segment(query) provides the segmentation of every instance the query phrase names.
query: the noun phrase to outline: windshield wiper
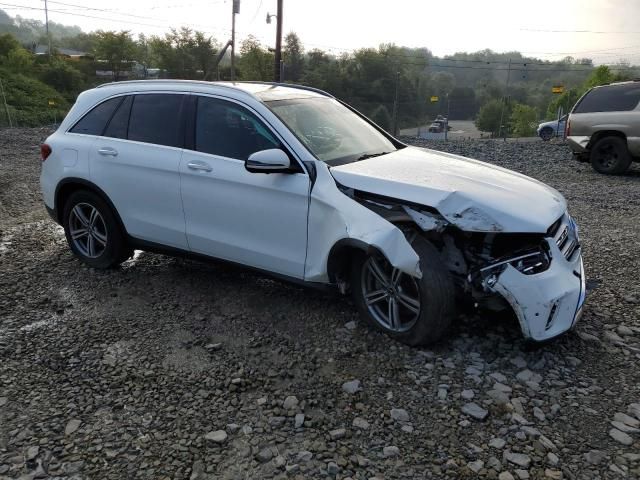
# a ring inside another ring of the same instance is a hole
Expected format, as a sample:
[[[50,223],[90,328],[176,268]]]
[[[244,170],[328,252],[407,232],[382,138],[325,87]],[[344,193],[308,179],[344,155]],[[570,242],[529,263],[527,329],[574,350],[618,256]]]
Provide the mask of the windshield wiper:
[[[391,152],[380,152],[376,153],[364,154],[362,155],[356,159],[358,161],[367,159],[375,157],[384,155],[389,153]]]

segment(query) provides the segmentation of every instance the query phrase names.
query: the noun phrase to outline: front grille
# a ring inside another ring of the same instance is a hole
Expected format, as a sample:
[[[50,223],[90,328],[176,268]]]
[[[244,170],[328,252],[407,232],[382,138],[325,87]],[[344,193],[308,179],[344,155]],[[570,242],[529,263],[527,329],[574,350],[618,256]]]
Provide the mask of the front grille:
[[[548,230],[551,231],[557,246],[567,260],[571,260],[580,247],[578,238],[576,225],[568,214],[566,214]]]

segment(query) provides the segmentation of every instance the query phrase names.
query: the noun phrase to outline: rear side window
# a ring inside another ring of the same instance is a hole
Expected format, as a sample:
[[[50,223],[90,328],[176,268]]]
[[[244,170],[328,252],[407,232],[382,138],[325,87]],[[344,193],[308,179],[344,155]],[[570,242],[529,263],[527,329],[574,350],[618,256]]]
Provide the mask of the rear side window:
[[[89,112],[79,121],[74,126],[69,132],[93,135],[102,135],[106,125],[113,114],[122,101],[123,97],[117,97],[105,101],[95,107]]]
[[[176,147],[182,146],[180,122],[180,108],[182,103],[183,95],[173,94],[141,94],[135,96],[131,110],[128,129],[128,139],[143,142]]]
[[[245,160],[253,153],[263,150],[283,147],[260,120],[246,109],[234,103],[207,97],[199,97],[197,103],[195,138],[195,151],[241,160]]]
[[[625,111],[634,110],[640,101],[640,81],[628,84],[607,86],[593,89],[584,96],[574,109],[574,113],[604,112]]]
[[[115,113],[109,122],[103,135],[103,136],[108,137],[126,139],[127,135],[130,112],[133,100],[133,96],[127,96],[119,106]]]

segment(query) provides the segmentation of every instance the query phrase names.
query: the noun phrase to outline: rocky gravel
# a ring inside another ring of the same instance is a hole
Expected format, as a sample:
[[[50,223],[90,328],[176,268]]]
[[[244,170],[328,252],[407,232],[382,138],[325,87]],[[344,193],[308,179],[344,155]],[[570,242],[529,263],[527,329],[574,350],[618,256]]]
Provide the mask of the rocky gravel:
[[[590,289],[583,318],[574,331],[542,346],[523,342],[514,317],[488,315],[460,318],[445,341],[429,348],[409,348],[363,326],[349,298],[293,286],[233,267],[139,253],[116,271],[96,271],[81,265],[68,251],[61,228],[47,219],[38,190],[39,163],[37,145],[48,133],[42,129],[0,130],[0,479],[207,479],[320,478],[385,479],[414,478],[561,479],[640,478],[640,288],[638,280],[640,245],[640,168],[620,177],[604,177],[572,159],[565,145],[484,141],[421,144],[463,154],[523,172],[554,186],[566,196],[580,228]]]

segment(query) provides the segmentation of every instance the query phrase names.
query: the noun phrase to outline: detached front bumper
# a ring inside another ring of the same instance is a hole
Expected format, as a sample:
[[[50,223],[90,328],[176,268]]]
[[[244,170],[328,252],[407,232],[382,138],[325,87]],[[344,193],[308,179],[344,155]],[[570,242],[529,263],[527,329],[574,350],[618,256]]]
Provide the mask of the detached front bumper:
[[[508,262],[499,274],[487,277],[486,286],[491,290],[503,296],[513,309],[517,316],[524,336],[535,341],[546,341],[571,329],[580,318],[586,294],[586,281],[575,222],[566,214],[554,237],[545,239],[548,245],[548,253],[551,258],[548,268],[540,273],[530,274],[522,273]]]

